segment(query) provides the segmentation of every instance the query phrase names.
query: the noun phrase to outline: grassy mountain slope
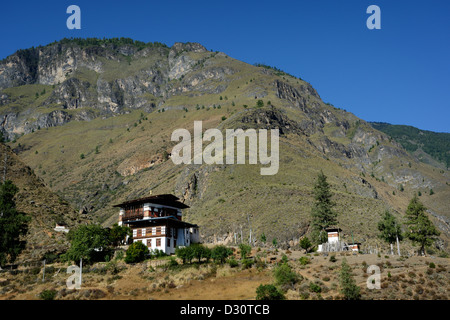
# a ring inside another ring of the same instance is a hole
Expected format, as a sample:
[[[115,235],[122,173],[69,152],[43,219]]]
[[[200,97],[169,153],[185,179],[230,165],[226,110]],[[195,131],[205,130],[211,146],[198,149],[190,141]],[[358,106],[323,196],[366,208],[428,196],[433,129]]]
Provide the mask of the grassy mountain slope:
[[[57,223],[71,228],[86,220],[86,217],[81,216],[62,198],[58,196],[47,188],[43,180],[35,175],[32,169],[26,165],[12,152],[8,146],[1,144],[0,149],[2,176],[2,180],[6,162],[6,172],[5,179],[10,180],[20,189],[16,197],[16,203],[18,210],[31,216],[28,233],[25,237],[27,242],[26,248],[19,257],[17,261],[35,260],[40,259],[47,253],[59,253],[66,249],[68,245],[64,235],[60,232],[53,230]]]
[[[347,241],[353,237],[367,245],[378,243],[376,224],[386,208],[401,218],[411,197],[420,190],[422,200],[441,229],[448,232],[449,172],[419,161],[393,139],[352,114],[324,103],[318,94],[307,82],[270,68],[249,65],[221,53],[205,51],[199,44],[177,44],[172,47],[149,47],[137,51],[127,46],[110,48],[92,46],[82,49],[73,44],[68,48],[62,47],[56,56],[52,56],[52,46],[43,50],[42,60],[58,69],[64,59],[79,61],[61,78],[51,78],[52,73],[44,73],[34,83],[4,88],[0,116],[4,115],[2,127],[11,147],[36,173],[52,189],[76,208],[87,211],[94,219],[108,226],[117,221],[118,211],[111,206],[125,200],[156,193],[174,193],[192,207],[185,212],[185,220],[200,224],[202,235],[208,240],[232,240],[235,234],[247,238],[251,226],[253,237],[258,239],[263,232],[270,242],[275,237],[279,242],[292,245],[309,230],[310,212],[314,181],[319,171],[323,170],[332,186],[341,228]],[[180,127],[193,131],[193,122],[203,120],[203,129],[218,128],[223,131],[229,128],[280,128],[280,169],[275,176],[260,176],[260,165],[174,165],[168,156],[176,143],[171,141],[171,133]],[[444,231],[442,238],[445,244],[449,237]],[[263,100],[263,106],[256,105],[258,100]]]

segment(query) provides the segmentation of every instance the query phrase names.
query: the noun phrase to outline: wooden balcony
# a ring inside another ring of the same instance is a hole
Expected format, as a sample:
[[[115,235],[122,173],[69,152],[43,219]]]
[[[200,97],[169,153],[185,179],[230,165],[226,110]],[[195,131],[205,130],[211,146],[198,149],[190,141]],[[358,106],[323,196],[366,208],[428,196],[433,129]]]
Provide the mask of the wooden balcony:
[[[127,210],[123,216],[122,217],[122,221],[126,221],[142,219],[144,217],[144,213],[143,209],[138,209],[140,210]]]

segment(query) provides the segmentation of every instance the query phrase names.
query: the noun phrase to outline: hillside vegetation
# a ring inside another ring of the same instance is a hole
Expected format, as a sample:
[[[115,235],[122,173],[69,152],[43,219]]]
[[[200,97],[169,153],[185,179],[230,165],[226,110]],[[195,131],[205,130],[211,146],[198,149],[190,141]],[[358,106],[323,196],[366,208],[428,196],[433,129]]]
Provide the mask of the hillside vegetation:
[[[390,210],[401,222],[410,199],[418,192],[430,216],[442,232],[441,239],[432,250],[445,249],[448,244],[449,220],[450,171],[419,160],[394,139],[350,113],[323,102],[314,88],[307,82],[274,68],[262,65],[254,66],[229,57],[225,53],[209,51],[198,43],[176,43],[172,47],[108,41],[66,40],[34,49],[39,58],[35,60],[15,54],[0,62],[0,129],[12,150],[32,169],[44,184],[72,206],[107,227],[118,221],[118,211],[111,206],[126,200],[159,193],[173,193],[191,207],[183,212],[185,221],[199,224],[203,241],[230,243],[241,236],[247,242],[251,228],[254,241],[259,244],[261,235],[265,234],[270,242],[274,239],[283,247],[295,247],[302,236],[310,232],[310,215],[313,199],[312,188],[321,169],[328,178],[336,205],[337,219],[345,240],[355,239],[367,246],[384,245],[377,237],[377,224],[385,210]],[[217,128],[223,132],[229,128],[280,129],[280,166],[277,175],[261,176],[260,165],[175,165],[169,157],[175,142],[170,141],[172,132],[180,128],[188,129],[192,134],[194,121],[202,121],[203,129]]]
[[[411,126],[401,125],[394,125],[386,123],[374,122],[369,123],[376,129],[389,135],[403,146],[409,153],[414,153],[420,149],[436,160],[443,163],[447,169],[450,165],[450,133],[440,133],[419,129]]]

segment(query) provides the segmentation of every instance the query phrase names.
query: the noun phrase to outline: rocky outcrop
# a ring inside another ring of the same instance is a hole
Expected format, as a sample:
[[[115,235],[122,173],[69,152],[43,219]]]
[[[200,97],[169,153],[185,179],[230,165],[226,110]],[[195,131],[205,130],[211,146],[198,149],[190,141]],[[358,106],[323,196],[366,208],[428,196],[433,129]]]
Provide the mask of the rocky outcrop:
[[[279,129],[280,135],[284,135],[288,133],[295,133],[301,135],[308,135],[307,130],[309,126],[302,126],[302,124],[289,119],[281,110],[273,107],[268,108],[260,109],[255,109],[249,113],[245,114],[241,119],[242,124],[240,127],[245,130],[249,128],[262,129]]]
[[[34,83],[36,82],[38,75],[39,53],[37,49],[34,48],[30,49],[20,50],[0,62],[0,90],[11,87]]]
[[[160,98],[166,99],[171,96],[193,92],[197,95],[217,93],[223,92],[227,87],[227,76],[236,72],[230,67],[209,66],[205,68],[200,68],[199,62],[191,57],[189,53],[203,53],[208,51],[199,43],[176,43],[169,49],[163,46],[153,46],[142,48],[125,44],[116,46],[111,44],[79,46],[76,42],[65,41],[42,47],[21,50],[0,62],[0,90],[30,84],[38,84],[52,86],[50,95],[36,107],[60,108],[59,112],[44,114],[35,112],[30,109],[23,112],[8,107],[0,116],[1,130],[7,139],[13,139],[17,134],[28,133],[35,129],[64,124],[64,121],[91,119],[100,115],[122,114],[130,109],[141,109],[146,112],[151,112],[156,106]],[[113,64],[120,64],[121,72],[132,59],[151,59],[153,65],[143,67],[132,72],[118,73],[116,78],[104,75]],[[9,105],[19,98],[0,92],[0,105]],[[77,110],[69,116],[60,110]],[[170,83],[170,79],[180,79],[184,81]],[[93,113],[92,108],[99,111]]]
[[[205,52],[207,51],[203,46],[198,43],[175,43],[171,49],[169,53],[168,61],[169,63],[169,75],[168,75],[170,79],[179,79],[190,71],[191,71],[193,66],[195,65],[196,61],[182,53],[187,52]]]
[[[91,89],[90,91],[91,84],[86,81],[82,81],[76,78],[70,78],[62,83],[61,85],[53,91],[51,97],[47,99],[44,103],[44,105],[55,104],[59,104],[65,109],[75,109],[92,106],[94,97]]]

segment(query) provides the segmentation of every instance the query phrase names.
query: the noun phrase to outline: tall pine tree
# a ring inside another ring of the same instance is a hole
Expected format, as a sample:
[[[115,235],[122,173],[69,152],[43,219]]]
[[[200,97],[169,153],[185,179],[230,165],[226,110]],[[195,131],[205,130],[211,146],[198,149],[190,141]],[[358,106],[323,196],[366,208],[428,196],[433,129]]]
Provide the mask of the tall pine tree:
[[[327,241],[327,234],[324,229],[333,225],[337,224],[337,213],[332,208],[336,205],[331,199],[332,195],[330,190],[330,186],[327,181],[327,178],[321,170],[318,176],[317,182],[314,187],[313,193],[314,193],[315,202],[312,208],[311,213],[312,220],[311,224],[312,228],[312,239],[315,244],[323,243]]]
[[[425,247],[431,245],[436,239],[435,237],[440,235],[440,233],[435,227],[431,221],[428,217],[426,213],[426,208],[419,200],[417,196],[414,196],[411,200],[407,208],[406,213],[406,220],[405,224],[407,225],[408,229],[405,234],[407,238],[420,245],[420,248],[418,252],[419,255],[425,255]]]
[[[378,229],[380,232],[379,237],[390,244],[391,248],[391,254],[393,254],[393,243],[397,241],[397,245],[402,239],[401,228],[393,215],[387,210],[386,210],[382,218],[378,224]],[[400,256],[400,251],[399,254]]]
[[[0,265],[3,265],[8,262],[14,262],[17,256],[18,256],[25,246],[25,241],[21,240],[21,236],[26,235],[28,224],[30,217],[16,209],[16,204],[14,199],[15,195],[18,191],[18,187],[8,180],[0,185]]]

